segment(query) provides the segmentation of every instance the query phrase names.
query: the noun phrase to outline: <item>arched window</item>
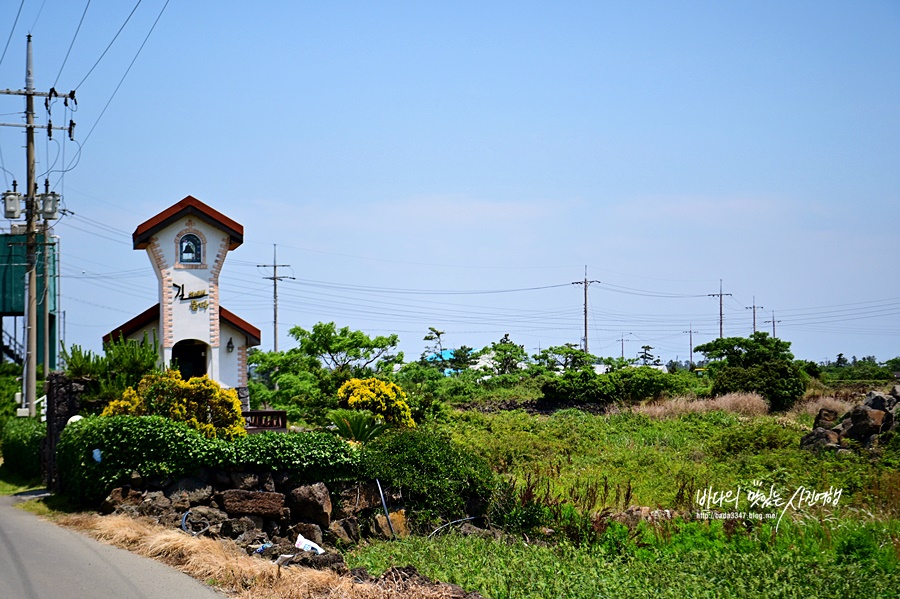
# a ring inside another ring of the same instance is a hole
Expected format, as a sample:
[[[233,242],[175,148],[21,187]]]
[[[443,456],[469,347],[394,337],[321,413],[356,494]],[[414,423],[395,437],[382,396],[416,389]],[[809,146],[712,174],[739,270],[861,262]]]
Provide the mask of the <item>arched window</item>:
[[[186,234],[180,238],[179,247],[179,262],[189,264],[198,264],[202,262],[202,250],[200,238],[193,234]]]

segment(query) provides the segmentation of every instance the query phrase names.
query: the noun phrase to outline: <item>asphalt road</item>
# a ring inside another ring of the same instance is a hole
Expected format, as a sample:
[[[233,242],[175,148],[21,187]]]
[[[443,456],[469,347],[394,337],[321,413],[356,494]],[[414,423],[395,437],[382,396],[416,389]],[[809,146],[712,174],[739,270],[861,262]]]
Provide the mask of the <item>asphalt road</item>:
[[[16,499],[12,497],[0,497],[0,599],[94,599],[112,597],[119,599],[223,599],[223,595],[177,570],[118,548],[103,544],[73,531],[56,526],[22,510],[12,507]]]

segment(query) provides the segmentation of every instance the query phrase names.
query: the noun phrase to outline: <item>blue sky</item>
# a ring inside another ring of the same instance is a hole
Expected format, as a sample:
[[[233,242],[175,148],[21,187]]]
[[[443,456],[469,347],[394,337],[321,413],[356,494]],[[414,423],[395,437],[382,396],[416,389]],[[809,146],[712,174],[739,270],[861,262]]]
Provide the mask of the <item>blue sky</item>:
[[[718,281],[723,280],[725,335],[750,335],[755,301],[759,330],[776,330],[798,357],[819,361],[844,355],[900,356],[900,277],[893,259],[900,194],[900,6],[895,2],[494,2],[272,3],[142,1],[104,57],[98,60],[137,2],[62,2],[25,0],[14,29],[19,1],[0,6],[0,44],[11,39],[0,66],[0,89],[23,87],[25,34],[34,35],[36,88],[78,89],[77,138],[83,145],[79,160],[63,177],[59,170],[77,154],[77,146],[38,139],[38,163],[73,214],[60,221],[66,341],[99,350],[100,336],[157,301],[155,278],[144,253],[129,249],[134,226],[190,194],[245,225],[245,244],[230,255],[222,275],[223,305],[262,328],[264,350],[272,346],[272,288],[256,264],[271,263],[273,242],[291,280],[279,286],[279,346],[291,347],[286,329],[328,320],[373,334],[398,333],[408,359],[420,355],[429,326],[445,331],[445,345],[483,347],[506,333],[529,350],[582,340],[582,290],[570,282],[589,277],[590,350],[596,354],[635,356],[645,344],[664,359],[688,358],[690,329],[696,345],[718,336]],[[0,128],[4,183],[25,179],[22,129]],[[21,121],[22,99],[0,95],[0,120]],[[54,124],[68,118],[57,104]]]

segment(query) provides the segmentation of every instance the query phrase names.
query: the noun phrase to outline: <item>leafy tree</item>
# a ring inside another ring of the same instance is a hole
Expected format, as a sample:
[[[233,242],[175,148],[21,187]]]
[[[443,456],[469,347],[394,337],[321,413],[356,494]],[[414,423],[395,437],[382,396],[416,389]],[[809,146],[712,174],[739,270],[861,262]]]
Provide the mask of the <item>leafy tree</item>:
[[[553,372],[561,371],[576,370],[590,366],[597,361],[597,358],[581,349],[575,344],[570,343],[560,346],[553,346],[542,350],[537,354],[532,357],[536,363]]]
[[[489,350],[492,355],[491,366],[494,374],[499,375],[510,374],[520,369],[520,364],[527,359],[527,354],[525,351],[524,346],[513,343],[509,338],[509,334],[505,334],[499,342],[492,343]]]
[[[264,403],[287,410],[289,420],[304,420],[322,424],[327,422],[326,411],[339,407],[336,394],[341,385],[352,378],[366,378],[374,375],[389,376],[396,364],[402,363],[402,353],[394,353],[399,340],[397,335],[371,337],[360,331],[353,331],[348,327],[338,328],[332,323],[316,323],[310,331],[296,326],[288,332],[298,342],[298,346],[285,352],[254,352],[247,358],[252,367],[250,389],[252,398],[260,398]]]
[[[749,338],[735,337],[721,338],[695,347],[695,351],[703,353],[709,360],[724,360],[728,366],[745,368],[776,360],[784,360],[791,361],[795,358],[789,350],[791,343],[770,336],[764,332],[755,332]]]
[[[459,373],[468,369],[475,364],[477,357],[472,348],[465,345],[463,345],[453,350],[448,366],[454,371],[454,374],[458,375]]]
[[[711,392],[715,394],[744,391],[760,393],[769,403],[771,410],[778,411],[788,409],[800,398],[805,390],[805,383],[799,366],[794,363],[789,342],[770,337],[764,332],[754,332],[750,338],[731,337],[719,339],[697,346],[694,350],[705,354],[707,358],[721,361],[710,365],[713,381]]]
[[[298,326],[290,329],[289,333],[299,344],[296,350],[303,356],[316,358],[339,378],[343,376],[348,378],[366,371],[376,371],[389,372],[393,365],[402,363],[403,354],[392,354],[399,342],[398,335],[370,337],[361,331],[354,331],[347,327],[338,329],[333,322],[325,323],[319,322],[309,331]]]
[[[434,327],[429,327],[429,333],[422,339],[425,341],[433,341],[434,345],[426,346],[425,350],[422,355],[422,360],[425,365],[433,365],[443,370],[445,361],[444,350],[442,342],[442,335],[446,332],[438,330]]]
[[[121,398],[110,402],[101,415],[106,416],[126,415],[137,416],[158,415],[186,424],[209,438],[232,439],[246,434],[240,402],[234,389],[222,389],[219,384],[205,376],[192,378],[185,382],[178,371],[169,369],[165,373],[144,375],[136,389],[128,387]]]
[[[660,364],[660,359],[652,354],[650,350],[654,349],[653,347],[648,345],[644,345],[641,352],[638,356],[638,358],[644,366],[651,364],[658,365]]]

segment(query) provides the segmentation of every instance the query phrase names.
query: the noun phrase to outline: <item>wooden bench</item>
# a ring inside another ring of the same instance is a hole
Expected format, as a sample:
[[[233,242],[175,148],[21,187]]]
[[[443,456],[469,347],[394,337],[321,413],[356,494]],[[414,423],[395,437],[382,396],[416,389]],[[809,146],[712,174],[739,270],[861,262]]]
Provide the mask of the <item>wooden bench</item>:
[[[243,412],[247,432],[251,434],[266,431],[287,432],[287,420],[286,411],[280,410],[251,410]]]

